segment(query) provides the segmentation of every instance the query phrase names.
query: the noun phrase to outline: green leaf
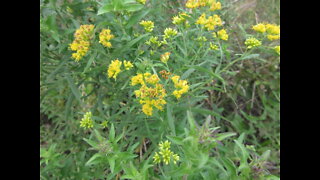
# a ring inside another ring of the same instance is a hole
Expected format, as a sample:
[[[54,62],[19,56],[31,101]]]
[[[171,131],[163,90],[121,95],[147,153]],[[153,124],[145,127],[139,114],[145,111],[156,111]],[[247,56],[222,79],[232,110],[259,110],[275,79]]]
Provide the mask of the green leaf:
[[[110,141],[112,141],[113,143],[115,136],[115,129],[113,124],[111,124],[110,132],[109,133],[109,137]]]
[[[140,20],[150,12],[150,9],[147,10],[139,12],[136,13],[131,16],[126,25],[126,29],[128,29],[139,22]]]
[[[188,110],[187,113],[187,118],[190,128],[191,131],[195,132],[196,130],[196,126],[191,112]]]
[[[182,145],[183,145],[183,138],[174,136],[167,135],[166,137],[172,142],[175,144]]]
[[[108,4],[104,6],[103,6],[100,8],[99,9],[97,15],[99,15],[110,12],[114,9],[114,6],[112,4]]]
[[[172,108],[170,104],[167,104],[167,117],[169,126],[174,136],[175,134],[176,136],[175,130],[174,119],[172,115]]]
[[[111,173],[113,173],[115,165],[115,157],[111,157],[113,158],[108,158],[108,160],[110,167]]]
[[[260,56],[260,54],[250,54],[250,55],[242,57],[241,60],[252,59],[256,58]]]
[[[141,40],[149,35],[149,33],[147,33],[143,35],[136,38],[132,40],[128,43],[120,48],[119,48],[113,52],[113,56],[114,54],[115,56],[119,54],[121,54],[129,49],[135,44],[139,42]]]
[[[82,104],[81,97],[81,95],[73,80],[68,73],[67,75],[66,73],[66,78],[70,87],[72,92],[76,98],[79,102],[81,104]]]
[[[91,65],[94,59],[95,57],[96,59],[97,52],[95,52],[88,61],[86,66],[83,72],[84,74]]]
[[[82,139],[85,141],[91,146],[96,149],[98,148],[98,143],[94,141],[84,138]]]
[[[215,138],[216,140],[221,141],[229,137],[237,135],[235,134],[237,133],[229,132],[225,132],[227,133],[222,133],[218,134]]]
[[[98,153],[94,154],[85,164],[85,166],[95,165],[96,164],[101,163],[104,156]]]
[[[124,10],[131,12],[134,12],[140,10],[145,6],[141,4],[125,4],[124,6]]]

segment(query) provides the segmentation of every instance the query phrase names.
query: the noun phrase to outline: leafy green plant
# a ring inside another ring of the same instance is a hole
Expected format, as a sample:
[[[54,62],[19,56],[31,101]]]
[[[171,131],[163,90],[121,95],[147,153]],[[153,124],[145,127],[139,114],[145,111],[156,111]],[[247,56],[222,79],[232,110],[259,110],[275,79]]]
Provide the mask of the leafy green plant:
[[[280,48],[279,44],[280,27],[272,22],[260,21],[245,27],[241,23],[235,27],[230,23],[232,3],[225,1],[163,1],[107,0],[103,1],[79,0],[41,0],[40,5],[40,51],[40,98],[41,122],[41,158],[40,163],[42,179],[208,179],[278,179],[280,142],[279,125],[280,79],[279,64]]]

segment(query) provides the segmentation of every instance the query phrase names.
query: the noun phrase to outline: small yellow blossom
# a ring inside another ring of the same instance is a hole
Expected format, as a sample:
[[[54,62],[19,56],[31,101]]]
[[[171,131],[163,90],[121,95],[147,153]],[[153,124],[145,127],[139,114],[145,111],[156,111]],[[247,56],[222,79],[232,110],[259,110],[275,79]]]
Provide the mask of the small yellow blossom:
[[[252,37],[248,38],[245,42],[245,46],[246,45],[248,49],[252,49],[250,48],[261,46],[262,43],[258,39]]]
[[[160,60],[164,63],[168,63],[167,62],[169,59],[171,53],[169,52],[167,52],[165,53],[160,56]]]
[[[181,95],[187,92],[188,92],[189,88],[188,83],[186,80],[180,80],[180,76],[174,75],[171,79],[173,82],[176,89],[177,90],[174,90],[173,94],[178,100],[181,96]]]
[[[167,139],[163,144],[162,140],[159,144],[159,148],[160,150],[165,149],[170,149],[171,141],[170,143]]]
[[[273,35],[279,35],[280,33],[280,26],[273,24],[267,24],[265,25],[267,33]]]
[[[280,46],[275,46],[274,49],[279,56],[280,54]]]
[[[81,25],[79,29],[78,28],[74,34],[74,40],[70,45],[69,43],[69,48],[73,51],[77,51],[71,55],[74,60],[78,62],[83,56],[85,56],[89,49],[90,45],[90,40],[92,39],[93,35],[94,25]]]
[[[223,29],[217,32],[218,39],[219,38],[226,41],[228,40],[228,35],[225,29]]]
[[[202,25],[206,24],[207,20],[206,18],[206,14],[204,13],[197,19],[196,24],[201,24]]]
[[[177,161],[179,161],[180,158],[178,154],[174,154],[172,155],[173,159],[175,165]]]
[[[131,62],[129,61],[124,60],[124,62],[123,62],[126,70],[130,70],[133,66]]]
[[[170,38],[176,35],[177,35],[178,32],[174,29],[170,28],[166,28],[164,31],[164,37],[165,39]]]
[[[260,23],[258,24],[253,26],[252,29],[257,32],[262,33],[266,32],[266,26],[264,24]]]
[[[111,30],[109,29],[104,29],[100,32],[99,37],[99,43],[100,43],[106,47],[110,48],[111,46],[112,48],[112,43],[111,45],[110,40],[114,38],[114,36],[115,35],[111,34]]]
[[[132,77],[131,80],[131,85],[134,86],[138,84],[144,85],[145,83],[144,84],[143,74],[139,73],[137,75]]]
[[[153,157],[154,161],[153,162],[157,164],[161,163],[161,159],[158,153],[157,154],[157,151]]]
[[[218,50],[219,49],[218,45],[216,45],[210,42],[210,48],[213,50]]]
[[[220,10],[221,8],[221,3],[219,2],[212,2],[210,9],[210,11]]]
[[[170,143],[167,139],[163,144],[162,140],[159,144],[159,155],[158,152],[156,152],[153,158],[154,159],[154,163],[158,164],[162,162],[161,161],[165,163],[166,165],[170,163],[171,159],[172,159],[175,165],[180,158],[178,154],[174,154],[170,149],[170,147],[171,141]]]
[[[161,46],[162,43],[159,41],[158,42],[158,37],[152,36],[151,36],[148,41],[145,42],[146,44],[151,46],[151,44],[154,44],[158,46],[158,47]]]
[[[144,21],[144,20],[140,22],[140,26],[141,24],[144,28],[146,32],[152,32],[154,27],[154,22],[150,21]]]
[[[151,105],[152,104],[145,104],[142,106],[142,110],[147,116],[151,116],[153,113],[152,114],[153,109]]]
[[[92,114],[89,110],[89,112],[86,112],[84,116],[81,120],[80,123],[80,127],[87,128],[92,128],[93,126]]]
[[[117,75],[121,72],[121,68],[122,62],[117,59],[116,60],[112,60],[111,64],[109,65],[108,72],[108,76],[109,78],[113,78],[116,79]]]
[[[267,38],[272,41],[272,40],[276,40],[280,39],[280,35],[267,35]]]

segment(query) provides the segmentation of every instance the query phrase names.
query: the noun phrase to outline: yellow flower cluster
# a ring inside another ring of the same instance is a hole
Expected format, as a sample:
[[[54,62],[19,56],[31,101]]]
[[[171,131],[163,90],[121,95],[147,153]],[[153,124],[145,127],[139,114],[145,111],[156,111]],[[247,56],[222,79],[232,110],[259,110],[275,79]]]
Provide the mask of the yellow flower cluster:
[[[110,48],[111,46],[112,48],[112,43],[111,45],[110,40],[114,38],[114,36],[115,35],[111,34],[111,30],[109,29],[104,29],[100,32],[99,37],[99,43],[100,43],[106,47]]]
[[[262,43],[258,39],[252,37],[248,38],[245,42],[245,46],[246,45],[248,49],[252,49],[250,48],[261,46]]]
[[[180,12],[178,15],[173,17],[172,19],[172,23],[177,25],[182,23],[185,22],[186,22],[185,16],[186,17],[191,17],[189,15],[183,12]]]
[[[259,24],[252,26],[252,29],[257,32],[262,33],[264,33],[266,30],[266,28],[264,24],[260,23]]]
[[[186,7],[189,8],[193,8],[204,7],[208,5],[209,7],[210,5],[210,10],[213,11],[221,9],[221,3],[216,1],[217,0],[188,0],[186,3]]]
[[[222,26],[222,21],[219,15],[216,15],[216,14],[212,16],[210,16],[207,18],[206,19],[206,14],[204,13],[197,19],[196,24],[199,24],[204,25],[205,28],[207,28],[207,30],[214,30],[215,28],[215,26]]]
[[[186,7],[189,8],[194,8],[203,7],[207,5],[208,4],[208,0],[188,0],[186,3]]]
[[[218,46],[210,42],[210,49],[214,50],[218,50],[220,48]]]
[[[145,31],[148,32],[152,32],[154,27],[154,22],[150,21],[144,21],[144,20],[140,22],[140,26],[141,24],[143,26]]]
[[[124,60],[124,62],[123,63],[117,59],[116,60],[112,60],[111,63],[108,68],[108,76],[109,78],[113,78],[116,79],[117,75],[122,71],[121,69],[121,65],[124,64],[125,68],[125,70],[130,70],[133,66],[131,62],[129,61]]]
[[[228,39],[228,35],[225,29],[223,29],[217,32],[217,37],[220,39],[227,41]]]
[[[145,4],[146,2],[146,0],[138,0],[136,1],[142,4]]]
[[[279,56],[280,54],[280,46],[275,46],[274,49]]]
[[[154,44],[159,47],[163,44],[159,41],[158,42],[158,37],[152,36],[151,36],[148,41],[145,42],[146,44],[151,46],[151,44]]]
[[[72,58],[76,60],[77,62],[84,56],[85,56],[89,49],[90,45],[90,41],[93,35],[94,25],[81,25],[79,29],[78,28],[74,34],[74,40],[69,46],[72,51],[76,51],[76,52],[72,54]]]
[[[180,158],[178,154],[173,153],[170,149],[171,141],[170,143],[167,139],[163,144],[162,140],[159,144],[159,154],[157,151],[153,157],[154,161],[153,162],[157,164],[161,163],[162,160],[166,165],[170,162],[171,158],[172,159],[175,165],[177,161],[179,161]],[[161,154],[161,158],[160,156]]]
[[[270,40],[275,40],[280,39],[280,26],[279,26],[275,24],[264,24],[260,23],[258,24],[253,26],[252,29],[257,32],[261,33],[265,33],[266,31],[267,35],[267,38]]]
[[[177,35],[178,32],[174,29],[170,28],[166,28],[164,31],[164,39],[170,38],[176,35]]]
[[[213,1],[210,8],[210,11],[220,10],[221,8],[221,3],[219,2]]]
[[[140,99],[140,104],[143,104],[142,109],[142,110],[147,116],[151,116],[153,113],[153,107],[154,107],[160,110],[163,110],[163,105],[167,103],[164,99],[165,95],[166,97],[166,92],[162,84],[158,83],[160,80],[156,74],[151,75],[151,73],[143,73],[145,74],[138,73],[137,75],[132,77],[131,80],[131,85],[134,86],[139,84],[141,85],[140,89],[135,91],[135,93],[136,97]]]
[[[84,116],[81,120],[80,123],[80,127],[87,128],[92,128],[93,126],[92,113],[90,112],[86,112]]]
[[[160,59],[163,63],[167,63],[168,59],[169,61],[170,55],[172,53],[169,52],[167,52],[165,53],[161,55],[160,54]]]
[[[188,83],[186,80],[180,80],[180,76],[174,75],[171,79],[173,82],[176,89],[177,90],[174,90],[173,94],[178,100],[181,96],[181,95],[187,92],[188,92],[189,88]]]

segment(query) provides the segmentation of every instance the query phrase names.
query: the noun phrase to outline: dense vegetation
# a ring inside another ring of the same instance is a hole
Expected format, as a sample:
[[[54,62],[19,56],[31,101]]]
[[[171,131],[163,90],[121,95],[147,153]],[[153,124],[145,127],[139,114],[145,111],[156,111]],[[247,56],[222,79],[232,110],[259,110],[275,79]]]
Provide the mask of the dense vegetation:
[[[264,1],[260,0],[129,0],[40,0],[40,134],[40,179],[133,179],[137,180],[160,179],[224,179],[228,180],[249,179],[280,179],[280,51],[279,0]]]

